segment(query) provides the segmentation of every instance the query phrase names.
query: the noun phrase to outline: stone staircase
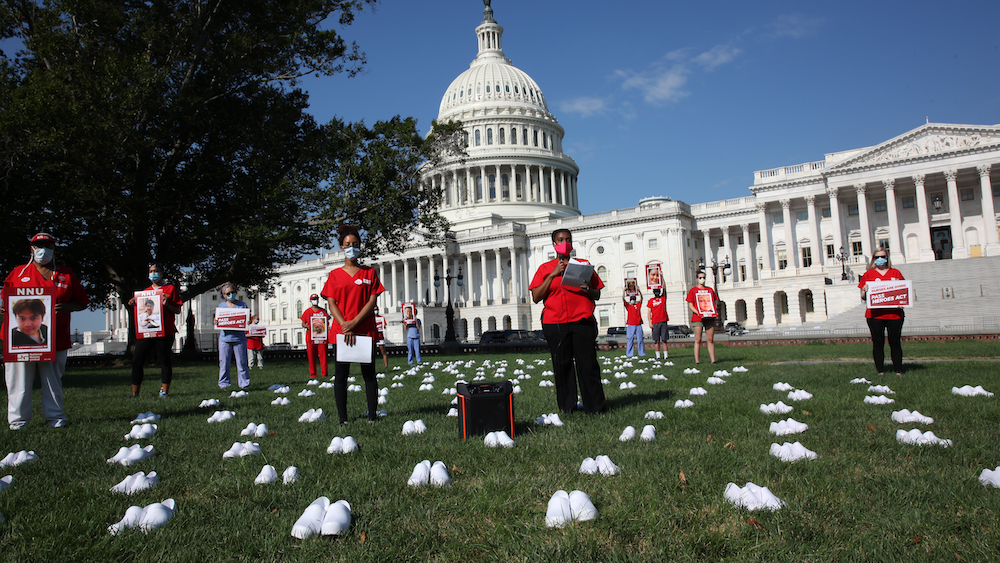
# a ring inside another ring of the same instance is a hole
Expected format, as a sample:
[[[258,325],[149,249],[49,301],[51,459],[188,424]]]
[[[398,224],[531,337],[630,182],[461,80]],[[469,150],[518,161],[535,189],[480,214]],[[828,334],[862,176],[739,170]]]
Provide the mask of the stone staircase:
[[[904,334],[938,331],[943,329],[951,331],[1000,331],[1000,257],[983,257],[958,260],[950,260],[898,265],[899,269],[905,278],[912,281],[915,298],[914,306],[906,310],[906,321],[904,325]],[[805,325],[799,330],[826,330],[834,332],[855,332],[864,333],[868,331],[864,316],[865,307],[858,292],[857,305],[825,321]]]

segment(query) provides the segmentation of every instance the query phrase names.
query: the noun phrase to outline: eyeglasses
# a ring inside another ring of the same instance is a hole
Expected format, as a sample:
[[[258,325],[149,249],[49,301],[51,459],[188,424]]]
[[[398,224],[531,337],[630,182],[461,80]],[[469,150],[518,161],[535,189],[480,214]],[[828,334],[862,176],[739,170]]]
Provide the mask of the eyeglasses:
[[[700,280],[705,279],[707,278],[703,276],[699,276],[697,279]]]

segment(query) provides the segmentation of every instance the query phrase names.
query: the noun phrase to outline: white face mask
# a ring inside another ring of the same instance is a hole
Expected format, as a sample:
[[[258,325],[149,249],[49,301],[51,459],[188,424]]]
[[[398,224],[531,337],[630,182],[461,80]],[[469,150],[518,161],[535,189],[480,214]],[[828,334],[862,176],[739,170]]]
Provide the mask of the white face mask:
[[[319,300],[317,299],[310,301],[312,305],[317,306],[318,306],[319,302]]]
[[[361,251],[359,247],[350,246],[344,249],[344,253],[347,258],[353,260],[359,258]]]
[[[33,257],[35,262],[41,265],[49,264],[52,260],[54,255],[54,249],[50,248],[33,248]]]
[[[706,283],[706,278],[699,278],[697,281],[699,285],[705,285]]]

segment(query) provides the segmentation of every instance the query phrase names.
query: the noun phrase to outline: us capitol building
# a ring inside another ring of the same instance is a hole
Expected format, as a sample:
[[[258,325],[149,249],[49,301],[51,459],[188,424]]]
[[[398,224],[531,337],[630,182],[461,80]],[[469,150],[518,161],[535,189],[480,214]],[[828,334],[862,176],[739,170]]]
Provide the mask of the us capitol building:
[[[416,237],[404,252],[361,259],[375,269],[386,288],[378,306],[390,324],[385,336],[393,345],[404,342],[400,303],[416,300],[426,343],[445,337],[446,270],[464,282],[450,284],[458,340],[477,341],[484,331],[499,329],[540,329],[541,304],[532,304],[528,284],[540,264],[555,257],[549,234],[558,227],[572,230],[576,255],[593,263],[606,286],[595,312],[602,331],[625,323],[622,295],[625,277],[644,279],[645,265],[661,263],[671,323],[686,324],[690,317],[684,299],[700,263],[718,262],[718,287],[726,320],[744,322],[748,328],[813,325],[859,305],[856,281],[876,247],[889,247],[894,266],[939,260],[961,260],[1000,255],[995,203],[1000,194],[1000,182],[992,182],[992,174],[1000,175],[1000,125],[926,124],[874,146],[826,154],[822,160],[755,172],[749,195],[740,198],[692,204],[667,197],[649,197],[628,208],[581,216],[577,180],[579,166],[563,150],[564,130],[549,109],[541,87],[526,73],[512,65],[502,52],[502,30],[488,5],[476,30],[478,57],[444,91],[437,120],[461,120],[468,143],[467,157],[447,160],[423,173],[423,181],[444,190],[440,213],[453,224],[447,246],[430,248]],[[268,296],[244,297],[270,330],[266,343],[304,344],[305,332],[298,320],[312,293],[320,292],[330,271],[343,265],[343,254],[337,251],[281,268]],[[203,346],[214,340],[212,317],[219,295],[211,291],[191,301]],[[184,318],[180,315],[178,336],[185,335]]]

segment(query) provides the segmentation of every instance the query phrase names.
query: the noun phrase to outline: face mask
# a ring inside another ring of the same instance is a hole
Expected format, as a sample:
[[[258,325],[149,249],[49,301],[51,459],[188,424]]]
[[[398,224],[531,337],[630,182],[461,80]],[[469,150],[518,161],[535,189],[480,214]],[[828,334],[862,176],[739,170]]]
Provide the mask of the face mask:
[[[155,283],[159,282],[162,278],[162,275],[158,272],[151,272],[153,273],[149,273],[148,277],[151,282]]]
[[[353,260],[359,257],[361,252],[360,248],[352,246],[350,246],[344,249],[344,253],[347,258]]]
[[[317,306],[318,306],[319,301],[317,298],[316,300],[312,300],[310,301],[312,305]]]
[[[49,264],[52,260],[54,255],[54,249],[48,248],[34,248],[33,253],[33,257],[35,262],[41,265]]]
[[[701,278],[697,280],[697,281],[699,285],[705,285],[706,283],[706,278]]]
[[[573,247],[572,242],[562,242],[554,245],[554,249],[557,254],[561,256],[568,256],[572,253]]]
[[[874,264],[879,267],[881,267],[885,266],[888,262],[886,258],[879,257],[874,260]]]
[[[235,293],[231,293],[233,294],[226,295],[226,299],[231,302],[236,302],[237,300],[237,294]]]

